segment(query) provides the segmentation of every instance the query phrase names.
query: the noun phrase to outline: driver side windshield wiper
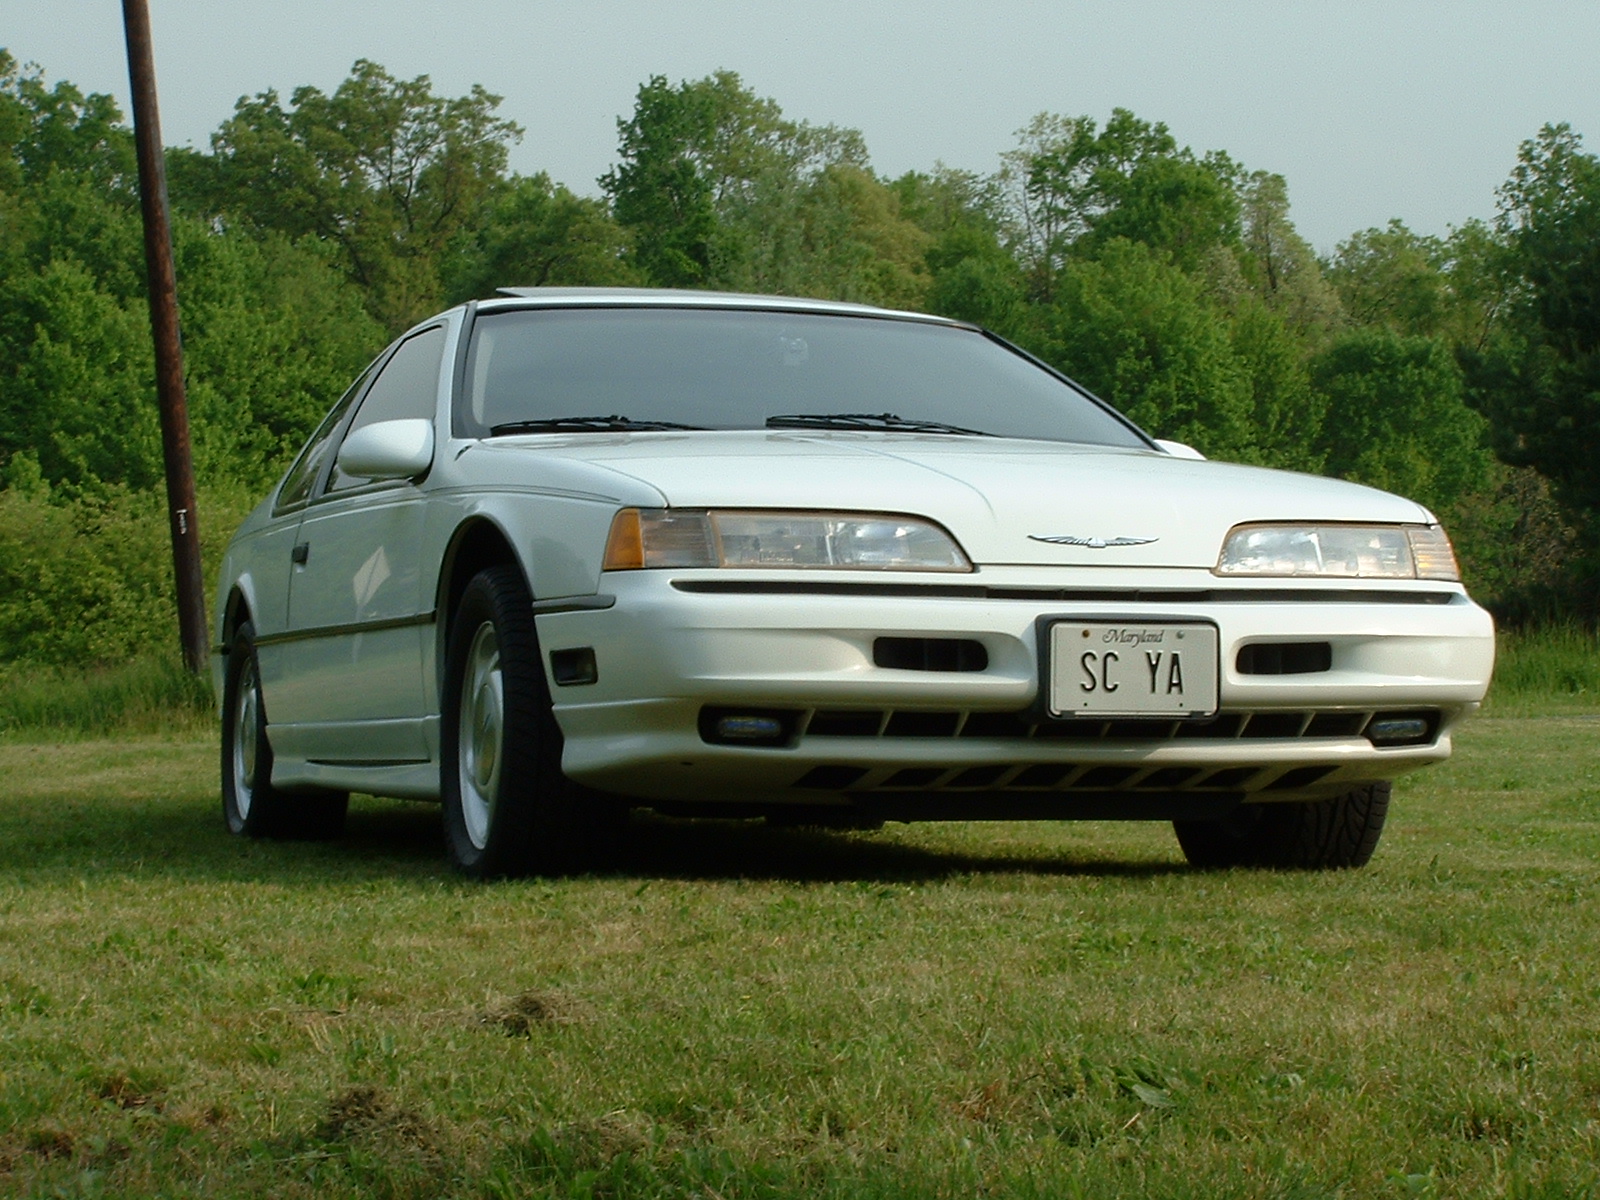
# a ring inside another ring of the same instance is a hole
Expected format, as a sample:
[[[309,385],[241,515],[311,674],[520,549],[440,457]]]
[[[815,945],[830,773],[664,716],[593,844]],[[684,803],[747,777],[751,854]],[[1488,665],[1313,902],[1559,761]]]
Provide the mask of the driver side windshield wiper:
[[[702,427],[655,420],[638,420],[622,415],[603,416],[574,416],[521,420],[496,424],[489,429],[490,436],[500,436],[520,433],[546,432],[691,430]]]
[[[980,436],[992,436],[986,432],[937,421],[903,418],[895,414],[886,412],[877,414],[857,413],[813,414],[785,414],[769,416],[764,423],[768,429],[868,429]]]

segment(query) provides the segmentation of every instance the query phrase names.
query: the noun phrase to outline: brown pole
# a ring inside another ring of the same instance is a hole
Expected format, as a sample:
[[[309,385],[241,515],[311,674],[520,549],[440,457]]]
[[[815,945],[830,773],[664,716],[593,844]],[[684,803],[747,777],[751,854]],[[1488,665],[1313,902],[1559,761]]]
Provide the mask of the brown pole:
[[[146,0],[123,0],[146,256],[151,323],[154,346],[179,628],[185,665],[197,675],[206,669],[209,651],[197,518],[163,151],[159,123],[150,23]]]

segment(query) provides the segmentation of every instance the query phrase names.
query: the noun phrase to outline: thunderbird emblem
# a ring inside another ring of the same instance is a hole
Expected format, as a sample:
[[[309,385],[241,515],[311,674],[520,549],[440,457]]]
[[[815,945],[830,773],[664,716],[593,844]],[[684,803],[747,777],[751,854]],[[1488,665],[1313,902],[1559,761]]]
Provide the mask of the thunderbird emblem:
[[[1159,540],[1158,538],[1122,537],[1109,538],[1091,537],[1079,537],[1067,535],[1029,535],[1030,540],[1052,544],[1078,546],[1097,549],[1149,544]]]

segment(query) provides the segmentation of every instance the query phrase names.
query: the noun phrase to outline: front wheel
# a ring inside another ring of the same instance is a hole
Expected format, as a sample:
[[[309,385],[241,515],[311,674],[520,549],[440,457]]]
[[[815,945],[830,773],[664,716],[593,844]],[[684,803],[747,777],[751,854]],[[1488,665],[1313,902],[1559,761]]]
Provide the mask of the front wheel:
[[[244,836],[315,840],[335,839],[343,832],[348,802],[348,793],[329,791],[285,792],[272,785],[272,753],[267,734],[253,626],[247,621],[239,627],[230,650],[225,675],[221,747],[221,782],[223,815],[230,832]]]
[[[572,784],[560,771],[562,738],[553,716],[534,625],[531,594],[517,567],[505,565],[484,569],[469,582],[451,624],[444,677],[441,786],[445,837],[450,859],[463,873],[480,878],[570,870],[591,856],[612,808],[604,799]]]
[[[1243,805],[1227,818],[1213,821],[1174,821],[1174,830],[1189,864],[1203,868],[1249,867],[1287,869],[1340,869],[1366,866],[1374,852],[1386,819],[1392,784],[1384,781],[1365,785],[1328,800]]]

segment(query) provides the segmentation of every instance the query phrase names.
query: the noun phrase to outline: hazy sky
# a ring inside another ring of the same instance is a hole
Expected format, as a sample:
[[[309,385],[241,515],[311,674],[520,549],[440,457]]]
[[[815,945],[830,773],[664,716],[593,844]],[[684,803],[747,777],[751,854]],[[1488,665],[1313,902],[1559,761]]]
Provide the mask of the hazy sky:
[[[1104,119],[1116,105],[1169,125],[1181,145],[1226,151],[1247,167],[1285,175],[1298,228],[1324,253],[1354,231],[1399,217],[1420,232],[1439,233],[1472,217],[1488,217],[1521,143],[1546,122],[1563,121],[1600,139],[1600,4],[1593,0],[1339,0],[1217,3],[1153,0],[934,2],[795,0],[781,5],[715,0],[631,0],[336,3],[330,0],[151,0],[164,141],[203,147],[241,95],[312,84],[331,92],[362,56],[404,78],[428,73],[440,93],[459,96],[477,82],[505,98],[500,111],[527,130],[511,161],[521,174],[544,170],[576,191],[597,195],[595,181],[614,161],[617,117],[629,114],[638,85],[655,73],[676,81],[730,68],[792,118],[860,128],[881,175],[945,164],[987,173],[1032,115],[1045,111]],[[87,91],[111,91],[127,112],[127,76],[119,0],[0,0],[0,46]]]

